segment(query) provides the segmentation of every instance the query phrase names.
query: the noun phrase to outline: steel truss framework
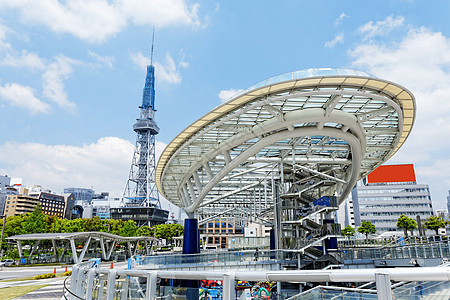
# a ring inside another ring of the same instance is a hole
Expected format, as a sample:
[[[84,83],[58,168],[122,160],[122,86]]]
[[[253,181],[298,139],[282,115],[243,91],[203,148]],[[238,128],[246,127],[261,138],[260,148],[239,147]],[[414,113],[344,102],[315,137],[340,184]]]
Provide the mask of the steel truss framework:
[[[156,183],[160,192],[170,201],[192,215],[196,213],[200,219],[216,215],[234,217],[239,222],[261,219],[267,222],[275,220],[278,213],[274,206],[282,195],[296,194],[298,202],[306,204],[324,195],[337,196],[339,204],[350,192],[355,183],[393,155],[401,146],[409,134],[415,119],[415,97],[406,89],[394,83],[377,78],[367,73],[346,69],[310,69],[285,74],[268,79],[251,87],[210,112],[186,128],[167,146],[158,163],[156,173]]]
[[[138,243],[142,241],[145,242],[145,249],[149,255],[153,245],[156,245],[160,242],[156,238],[144,236],[136,237],[125,237],[103,232],[77,232],[73,233],[48,233],[26,234],[8,237],[7,240],[16,240],[20,258],[23,258],[22,241],[36,240],[31,250],[28,259],[30,260],[34,253],[36,253],[38,246],[42,240],[51,240],[53,248],[54,255],[58,256],[57,247],[57,242],[62,241],[63,243],[63,250],[58,260],[60,261],[68,249],[71,250],[74,263],[78,263],[82,262],[86,253],[90,246],[95,245],[100,246],[102,257],[105,260],[109,260],[112,254],[116,249],[116,245],[120,242],[127,242],[128,251],[130,256],[135,255],[138,248]],[[81,253],[78,256],[75,242],[84,243]]]

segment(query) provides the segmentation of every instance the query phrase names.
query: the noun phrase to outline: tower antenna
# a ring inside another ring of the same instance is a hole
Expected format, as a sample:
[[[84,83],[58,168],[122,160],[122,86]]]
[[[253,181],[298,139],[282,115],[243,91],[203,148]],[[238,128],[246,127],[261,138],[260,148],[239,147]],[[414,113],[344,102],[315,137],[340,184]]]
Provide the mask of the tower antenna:
[[[153,56],[154,40],[155,27],[153,25],[153,32],[152,39],[151,54],[151,59],[150,63],[152,66]]]

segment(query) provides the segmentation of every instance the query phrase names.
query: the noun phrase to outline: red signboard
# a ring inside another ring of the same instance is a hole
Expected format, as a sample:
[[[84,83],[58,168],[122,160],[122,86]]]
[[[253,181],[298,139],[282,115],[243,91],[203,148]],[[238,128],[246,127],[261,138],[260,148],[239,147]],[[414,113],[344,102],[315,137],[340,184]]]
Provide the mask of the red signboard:
[[[404,164],[400,165],[384,165],[380,166],[369,174],[367,177],[367,183],[377,183],[400,182],[416,182],[416,179],[413,164]]]

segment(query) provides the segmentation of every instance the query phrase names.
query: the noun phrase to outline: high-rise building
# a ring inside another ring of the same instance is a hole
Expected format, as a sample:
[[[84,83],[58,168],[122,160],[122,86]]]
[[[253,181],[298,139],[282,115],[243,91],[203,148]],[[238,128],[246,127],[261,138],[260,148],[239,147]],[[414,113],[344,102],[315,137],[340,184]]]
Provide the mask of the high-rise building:
[[[4,188],[10,185],[11,178],[7,176],[0,175],[0,189]]]
[[[371,221],[376,227],[378,232],[393,231],[400,231],[396,225],[398,218],[403,214],[416,220],[418,215],[422,221],[433,215],[433,208],[428,184],[418,184],[416,180],[414,168],[413,164],[404,164],[402,165],[384,165],[377,168],[363,180],[359,182],[356,188],[357,192],[353,198],[353,203],[355,207],[357,202],[361,221]]]
[[[72,219],[72,210],[75,204],[75,200],[73,194],[71,193],[64,193],[65,208],[64,209],[64,218],[69,219],[69,220]]]
[[[81,205],[84,202],[91,203],[94,196],[95,195],[95,191],[91,189],[83,188],[77,188],[72,187],[68,188],[64,188],[64,193],[72,193],[75,200],[75,204]]]
[[[0,175],[0,214],[3,214],[4,209],[6,200],[7,192],[7,187],[9,187],[11,178],[7,176]]]
[[[447,212],[450,216],[450,189],[449,191],[449,196],[447,196]]]
[[[38,198],[32,196],[21,194],[15,195],[7,195],[4,213],[7,217],[12,216],[28,213],[33,211],[34,209],[40,202]]]
[[[56,216],[60,218],[64,218],[65,214],[65,201],[64,196],[54,194],[45,192],[41,192],[38,198],[40,202],[42,210],[43,213],[49,216]]]

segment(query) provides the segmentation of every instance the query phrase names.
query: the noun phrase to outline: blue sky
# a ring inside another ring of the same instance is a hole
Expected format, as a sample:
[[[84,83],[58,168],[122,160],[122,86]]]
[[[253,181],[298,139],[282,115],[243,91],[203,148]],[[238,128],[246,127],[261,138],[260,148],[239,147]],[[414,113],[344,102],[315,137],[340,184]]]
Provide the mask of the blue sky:
[[[69,1],[43,0],[0,0],[0,174],[23,178],[24,184],[38,184],[58,192],[69,186],[94,188],[97,192],[106,191],[117,197],[121,195],[128,175],[135,138],[132,126],[138,116],[145,78],[145,68],[150,56],[152,28],[156,27],[154,61],[156,69],[156,118],[161,131],[157,138],[158,153],[183,129],[237,91],[272,76],[296,70],[320,67],[341,67],[358,69],[401,84],[413,92],[417,99],[417,118],[410,138],[389,163],[415,163],[418,182],[430,184],[434,208],[444,208],[450,183],[446,170],[450,170],[450,120],[450,24],[448,20],[450,1],[400,1],[223,1],[145,0],[91,0]]]

